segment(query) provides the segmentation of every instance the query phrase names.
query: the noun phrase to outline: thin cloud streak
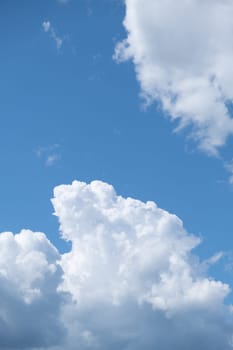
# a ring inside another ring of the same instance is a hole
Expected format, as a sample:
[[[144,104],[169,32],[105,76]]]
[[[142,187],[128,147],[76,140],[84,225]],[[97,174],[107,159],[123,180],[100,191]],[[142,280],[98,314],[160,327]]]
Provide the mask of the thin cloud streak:
[[[57,50],[60,50],[64,42],[64,38],[59,37],[56,32],[53,26],[52,26],[50,21],[45,21],[42,23],[42,27],[45,33],[48,33],[50,36],[54,41],[56,45]]]

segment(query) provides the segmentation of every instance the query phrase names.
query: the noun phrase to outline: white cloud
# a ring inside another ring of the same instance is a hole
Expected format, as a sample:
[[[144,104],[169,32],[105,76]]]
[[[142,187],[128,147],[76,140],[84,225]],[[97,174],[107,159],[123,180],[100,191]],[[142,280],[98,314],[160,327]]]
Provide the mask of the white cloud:
[[[201,349],[230,349],[229,340],[233,331],[227,320],[228,311],[223,302],[229,291],[229,287],[222,282],[213,280],[207,276],[204,267],[192,253],[192,249],[200,243],[200,239],[186,232],[180,219],[159,208],[152,202],[145,203],[129,198],[125,199],[116,195],[113,187],[98,181],[88,184],[76,182],[69,186],[60,186],[55,188],[53,204],[60,223],[60,227],[63,238],[72,242],[72,250],[62,256],[61,264],[64,274],[60,290],[71,294],[76,305],[76,316],[71,310],[67,312],[71,318],[70,339],[81,339],[82,344],[81,349],[86,349],[91,341],[91,348],[106,349],[153,349],[157,347],[161,349],[170,349],[171,345],[179,350],[184,349]]]
[[[48,155],[46,161],[46,165],[48,166],[52,166],[57,163],[57,162],[60,158],[61,157],[57,154],[50,154],[52,155]]]
[[[45,32],[47,32],[51,29],[51,25],[49,21],[45,22],[44,23],[43,21],[42,26]]]
[[[137,350],[167,349],[192,350],[230,350],[233,331],[231,309],[223,302],[231,289],[225,284],[208,277],[206,267],[219,259],[221,255],[216,255],[207,263],[202,264],[192,251],[200,242],[199,238],[187,233],[178,217],[158,208],[154,202],[145,203],[131,198],[126,199],[116,194],[112,186],[97,180],[89,184],[75,181],[72,185],[55,187],[53,202],[55,213],[59,220],[62,237],[72,242],[71,252],[60,255],[43,234],[24,230],[15,236],[9,233],[0,233],[0,325],[0,348],[24,349],[75,350],[94,349],[105,350],[114,349]]]
[[[228,137],[233,134],[233,121],[226,105],[233,100],[233,72],[232,68],[233,56],[232,36],[233,28],[233,3],[229,0],[181,0],[177,2],[170,0],[125,0],[126,8],[126,16],[124,22],[128,37],[116,46],[115,58],[119,61],[130,59],[134,62],[138,81],[140,82],[142,93],[148,102],[160,101],[165,112],[169,114],[171,119],[180,121],[178,129],[192,124],[192,136],[196,141],[201,149],[210,154],[218,154],[218,148],[226,143]]]
[[[58,50],[60,50],[63,44],[64,40],[64,39],[58,36],[53,26],[52,26],[50,21],[45,21],[42,23],[42,27],[44,31],[45,32],[50,34],[50,36],[54,41]]]
[[[47,347],[53,344],[60,343],[65,334],[65,330],[59,318],[60,308],[64,299],[61,293],[57,293],[57,289],[61,279],[61,269],[58,264],[59,258],[59,254],[57,251],[42,233],[34,233],[28,230],[24,230],[14,236],[11,232],[0,233],[0,349],[23,349],[43,346]]]
[[[158,208],[153,202],[143,203],[130,198],[126,199],[117,196],[111,186],[98,182],[92,182],[89,186],[75,181],[72,186],[62,186],[55,189],[55,197],[53,203],[61,224],[61,231],[64,238],[73,241],[73,251],[62,257],[63,267],[65,273],[64,288],[72,292],[75,299],[80,300],[90,298],[108,298],[111,303],[118,304],[127,297],[133,298],[139,303],[146,301],[152,304],[154,308],[168,311],[182,307],[186,304],[201,303],[206,304],[210,299],[215,298],[221,300],[228,291],[228,287],[200,276],[190,263],[190,251],[199,243],[199,239],[186,233],[179,218]]]
[[[61,155],[59,151],[60,145],[58,144],[48,145],[50,146],[41,147],[41,146],[36,149],[36,154],[38,158],[42,159],[45,165],[49,167],[53,166],[54,165],[61,159]]]

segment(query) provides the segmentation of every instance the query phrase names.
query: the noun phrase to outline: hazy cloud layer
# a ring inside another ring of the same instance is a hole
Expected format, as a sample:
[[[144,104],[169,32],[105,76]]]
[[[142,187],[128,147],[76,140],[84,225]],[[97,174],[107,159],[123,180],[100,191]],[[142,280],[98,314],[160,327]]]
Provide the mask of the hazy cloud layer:
[[[210,154],[217,154],[218,148],[226,143],[228,137],[233,134],[233,122],[228,108],[233,98],[233,72],[232,68],[233,56],[232,36],[233,28],[233,3],[229,0],[181,0],[177,2],[170,0],[125,0],[126,10],[124,25],[128,36],[116,46],[115,58],[119,61],[130,60],[134,62],[138,81],[140,82],[142,93],[148,102],[160,101],[165,112],[167,112],[172,120],[179,120],[179,129],[192,125],[191,134],[201,149]]]
[[[227,350],[232,349],[233,328],[230,308],[223,303],[230,290],[226,284],[208,277],[206,269],[209,263],[203,263],[192,253],[192,249],[201,242],[198,238],[187,233],[178,217],[158,208],[154,202],[145,203],[131,198],[126,199],[116,194],[112,186],[97,180],[89,184],[75,181],[72,185],[55,187],[53,202],[55,213],[58,217],[63,238],[72,242],[72,249],[61,256],[43,234],[24,230],[15,236],[10,233],[0,233],[0,349],[41,349],[58,350],[97,349],[105,350],[114,349],[141,350],[158,348],[162,350],[174,349]],[[217,255],[209,260],[213,263],[221,257]]]

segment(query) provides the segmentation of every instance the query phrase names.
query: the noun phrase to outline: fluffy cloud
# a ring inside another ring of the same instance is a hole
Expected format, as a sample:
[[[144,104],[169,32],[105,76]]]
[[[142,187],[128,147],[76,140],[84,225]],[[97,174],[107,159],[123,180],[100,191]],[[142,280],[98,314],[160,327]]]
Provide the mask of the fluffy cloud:
[[[22,349],[45,346],[47,347],[53,344],[60,343],[65,331],[59,318],[60,307],[63,302],[64,296],[56,291],[61,279],[61,269],[58,263],[60,257],[57,251],[42,233],[34,233],[28,230],[24,230],[14,236],[11,232],[5,232],[0,234],[0,349]]]
[[[43,234],[24,231],[14,236],[10,233],[1,233],[0,238],[0,274],[1,278],[0,291],[0,348],[25,349],[74,350],[97,349],[101,350],[118,349],[137,350],[158,348],[162,350],[174,349],[231,350],[233,330],[230,308],[223,303],[230,290],[228,285],[208,277],[206,269],[208,264],[203,263],[191,252],[200,242],[199,238],[187,233],[178,217],[158,208],[154,202],[145,203],[131,198],[124,198],[116,194],[113,187],[100,181],[95,181],[89,184],[75,181],[72,185],[63,185],[55,188],[53,202],[55,213],[60,223],[60,230],[63,238],[72,242],[72,249],[67,253],[60,255]],[[218,258],[214,257],[212,263]]]
[[[230,290],[227,285],[207,277],[204,265],[190,252],[200,242],[199,238],[187,233],[178,217],[158,208],[154,202],[145,203],[131,198],[124,199],[116,194],[112,186],[96,180],[90,184],[75,181],[72,185],[55,187],[53,204],[60,223],[60,228],[63,238],[72,242],[72,250],[62,256],[61,265],[64,271],[63,282],[60,287],[60,291],[71,293],[73,300],[76,305],[76,314],[68,312],[72,320],[72,327],[70,338],[77,337],[77,330],[82,343],[81,349],[91,348],[104,349],[152,349],[156,346],[161,349],[169,349],[173,347],[181,349],[196,349],[198,344],[198,349],[230,349],[230,339],[233,329],[226,317],[228,312],[222,301]]]
[[[127,38],[116,46],[115,58],[120,61],[130,59],[134,62],[138,81],[140,82],[142,93],[148,102],[160,101],[163,108],[172,120],[179,120],[178,130],[188,126],[192,126],[191,134],[201,149],[210,154],[217,154],[219,147],[224,145],[228,137],[233,134],[233,121],[229,111],[233,98],[233,72],[232,68],[233,54],[232,40],[233,24],[233,3],[229,0],[181,0],[177,2],[170,0],[125,0],[126,8],[126,15],[124,23],[127,33]]]
[[[145,302],[151,304],[153,308],[166,311],[171,311],[195,304],[206,305],[214,300],[217,305],[229,291],[227,286],[203,277],[200,273],[200,267],[197,261],[192,262],[190,252],[199,242],[198,238],[187,234],[179,218],[157,207],[154,202],[143,203],[130,198],[126,199],[116,195],[112,186],[96,181],[88,185],[76,181],[70,186],[61,186],[55,189],[54,207],[61,224],[61,231],[64,238],[73,242],[72,251],[62,257],[62,265],[64,272],[64,290],[71,292],[76,301],[88,301],[102,300],[117,305],[127,298],[135,299],[138,304]]]

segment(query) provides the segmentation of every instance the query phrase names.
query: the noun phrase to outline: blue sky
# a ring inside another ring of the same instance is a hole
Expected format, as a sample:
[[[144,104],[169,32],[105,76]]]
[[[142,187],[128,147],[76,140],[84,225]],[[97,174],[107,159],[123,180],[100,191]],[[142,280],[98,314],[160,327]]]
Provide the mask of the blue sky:
[[[232,268],[225,269],[231,262],[233,241],[232,234],[232,220],[233,192],[224,163],[230,163],[232,156],[232,138],[221,147],[219,157],[200,149],[190,136],[189,129],[177,133],[173,130],[178,124],[177,120],[171,122],[160,101],[152,98],[152,104],[146,107],[142,95],[143,83],[135,73],[139,69],[132,59],[121,64],[113,57],[116,45],[127,36],[123,22],[125,15],[125,3],[115,0],[75,0],[63,3],[53,0],[30,1],[26,0],[20,1],[1,1],[0,9],[1,43],[1,102],[0,107],[1,121],[0,155],[1,162],[0,205],[1,216],[0,231],[19,232],[22,228],[45,232],[49,240],[63,253],[70,249],[70,244],[59,238],[58,232],[59,226],[57,218],[51,214],[54,210],[50,200],[53,196],[53,187],[63,184],[69,184],[74,180],[89,182],[97,179],[113,185],[117,193],[125,197],[137,198],[142,201],[154,201],[161,207],[181,218],[187,231],[201,237],[204,242],[194,250],[201,259],[207,259],[220,251],[227,252],[228,256],[211,268],[209,273],[212,277],[232,285]],[[49,22],[57,38],[62,40],[61,48],[57,47],[50,31],[46,32],[43,27],[44,22]]]

